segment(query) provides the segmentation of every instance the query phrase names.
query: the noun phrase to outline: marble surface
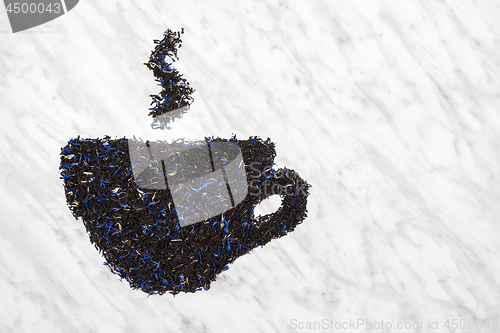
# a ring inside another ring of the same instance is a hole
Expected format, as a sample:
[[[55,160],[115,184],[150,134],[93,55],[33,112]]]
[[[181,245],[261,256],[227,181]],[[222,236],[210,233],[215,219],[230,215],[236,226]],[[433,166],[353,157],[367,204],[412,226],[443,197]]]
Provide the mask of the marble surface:
[[[109,1],[82,1],[71,12],[44,25],[12,35],[5,10],[0,10],[0,114],[0,219],[0,332],[416,332],[498,332],[500,328],[500,109],[500,4],[495,0],[389,1],[160,1],[129,2]],[[72,137],[137,136],[150,139],[201,138],[210,135],[229,137],[234,133],[243,140],[254,134],[276,142],[278,167],[294,168],[312,185],[308,218],[293,233],[239,259],[206,292],[148,297],[110,273],[86,235],[83,223],[74,219],[66,205],[58,168],[60,148]],[[151,95],[160,91],[145,65],[154,43],[167,28],[178,30],[183,26],[186,32],[177,67],[196,90],[191,110],[168,131],[152,131],[147,114]]]

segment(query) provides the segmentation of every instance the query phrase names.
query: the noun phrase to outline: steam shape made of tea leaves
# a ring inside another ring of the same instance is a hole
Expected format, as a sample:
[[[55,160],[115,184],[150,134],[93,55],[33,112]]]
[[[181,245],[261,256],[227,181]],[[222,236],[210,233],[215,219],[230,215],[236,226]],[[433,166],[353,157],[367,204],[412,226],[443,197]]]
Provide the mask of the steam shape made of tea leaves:
[[[150,56],[149,60],[145,65],[152,70],[157,82],[159,82],[162,90],[158,95],[150,95],[152,99],[150,111],[149,115],[156,117],[174,110],[189,106],[193,101],[192,95],[194,90],[187,81],[173,66],[173,62],[179,59],[177,55],[178,50],[182,45],[182,41],[180,37],[184,30],[180,32],[173,32],[169,29],[165,32],[162,40],[153,40],[156,45]]]

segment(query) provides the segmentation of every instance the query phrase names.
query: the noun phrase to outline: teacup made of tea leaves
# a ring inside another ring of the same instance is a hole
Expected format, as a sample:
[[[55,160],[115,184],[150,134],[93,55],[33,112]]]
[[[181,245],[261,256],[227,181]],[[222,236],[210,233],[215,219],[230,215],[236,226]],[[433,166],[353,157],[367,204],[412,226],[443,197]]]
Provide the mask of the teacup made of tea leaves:
[[[129,139],[80,139],[73,139],[62,149],[60,166],[69,207],[75,217],[83,220],[92,242],[103,255],[112,271],[128,281],[132,288],[139,288],[150,294],[169,292],[175,294],[182,291],[189,292],[209,288],[211,281],[238,257],[294,230],[305,218],[309,185],[294,171],[286,168],[275,170],[273,164],[276,153],[273,142],[255,137],[245,140],[212,138],[196,141],[153,142]],[[255,217],[254,208],[264,199],[275,194],[281,196],[282,206],[271,214]]]

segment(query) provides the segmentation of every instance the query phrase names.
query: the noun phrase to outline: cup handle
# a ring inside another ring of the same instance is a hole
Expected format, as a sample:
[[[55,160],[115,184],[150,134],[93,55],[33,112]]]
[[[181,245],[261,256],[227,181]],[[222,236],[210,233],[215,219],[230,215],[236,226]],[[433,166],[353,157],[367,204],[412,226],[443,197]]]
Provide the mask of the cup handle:
[[[262,183],[260,184],[257,202],[254,207],[265,199],[276,194],[280,195],[282,202],[280,208],[276,211],[272,213],[252,219],[251,233],[257,238],[256,245],[262,246],[275,238],[279,238],[294,230],[296,226],[302,222],[307,216],[307,199],[309,192],[310,185],[305,181],[292,169],[282,168],[277,170],[271,169],[264,175]]]

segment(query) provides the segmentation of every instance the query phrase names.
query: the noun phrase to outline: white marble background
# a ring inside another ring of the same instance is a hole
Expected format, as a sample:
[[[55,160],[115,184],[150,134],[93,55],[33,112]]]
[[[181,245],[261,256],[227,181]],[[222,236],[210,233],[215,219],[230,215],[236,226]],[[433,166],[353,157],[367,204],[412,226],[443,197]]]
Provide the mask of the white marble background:
[[[0,8],[0,332],[281,332],[498,332],[500,328],[500,22],[500,4],[497,0],[316,1],[83,1],[58,20],[12,35],[5,11]],[[252,135],[270,136],[277,145],[277,165],[295,169],[312,184],[308,219],[293,233],[237,260],[206,292],[148,297],[110,273],[85,233],[84,224],[74,219],[66,205],[58,168],[60,148],[72,137],[139,136],[146,138],[202,138],[207,135],[230,136],[233,132],[242,140]],[[169,131],[151,131],[148,115],[149,95],[160,91],[145,65],[154,43],[168,27],[175,30],[185,29],[178,68],[197,90],[191,111]],[[457,324],[480,327],[451,329],[454,318]]]

